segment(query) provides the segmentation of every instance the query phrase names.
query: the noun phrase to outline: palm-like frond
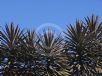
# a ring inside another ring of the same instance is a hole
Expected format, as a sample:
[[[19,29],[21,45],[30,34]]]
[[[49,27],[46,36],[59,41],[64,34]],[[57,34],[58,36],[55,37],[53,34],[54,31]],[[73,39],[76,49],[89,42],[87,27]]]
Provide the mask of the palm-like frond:
[[[5,52],[3,56],[2,57],[2,63],[1,63],[4,68],[4,69],[6,73],[7,68],[12,72],[13,72],[15,71],[11,71],[13,67],[10,67],[16,65],[13,63],[17,63],[17,60],[16,60],[18,56],[17,57],[19,48],[17,47],[20,47],[20,39],[22,38],[23,30],[20,30],[19,26],[17,25],[15,28],[13,23],[10,24],[12,25],[7,25],[6,23],[5,28],[5,29],[0,30],[0,33],[1,37],[0,35],[1,42],[0,49],[4,52]],[[5,63],[5,57],[7,59]],[[7,65],[8,67],[6,67]],[[9,71],[8,72],[9,74]]]
[[[76,21],[76,26],[74,28],[71,24],[70,27],[67,27],[67,32],[65,32],[66,36],[64,37],[67,39],[66,42],[71,41],[71,44],[75,45],[75,46],[79,44],[83,43],[84,38],[86,34],[87,28],[83,26],[83,23],[78,21]]]
[[[63,51],[62,45],[62,41],[63,39],[59,36],[60,37],[55,37],[54,33],[50,30],[47,31],[49,32],[44,31],[42,36],[39,37],[40,40],[39,45],[40,49],[39,47],[39,51],[38,51],[42,58],[42,62],[45,62],[41,64],[43,65],[43,68],[44,70],[45,68],[45,72],[43,69],[44,74],[44,76],[61,76],[61,74],[59,72],[61,68],[60,61],[61,63],[61,57],[62,59],[61,54],[62,49]]]
[[[11,49],[18,45],[19,44],[19,40],[22,35],[23,31],[22,32],[18,26],[15,27],[17,28],[14,28],[14,24],[12,22],[9,28],[9,25],[6,24],[5,29],[6,30],[0,31],[1,38],[0,36],[1,42],[1,46],[7,49]]]
[[[95,72],[95,67],[91,67],[93,66],[92,61],[87,55],[88,51],[87,53],[88,50],[86,48],[87,39],[86,41],[87,33],[87,29],[89,29],[85,26],[84,25],[82,22],[78,21],[76,21],[75,27],[71,25],[69,25],[71,26],[67,28],[67,32],[64,34],[66,34],[65,39],[66,37],[65,41],[68,48],[66,50],[67,53],[69,58],[69,63],[72,68],[71,67],[72,74],[70,74],[74,76],[75,75],[93,75],[93,72]],[[90,64],[92,65],[89,65]]]
[[[38,45],[37,43],[38,43],[36,36],[36,32],[34,31],[30,31],[28,30],[24,36],[23,34],[23,37],[21,41],[22,42],[21,45],[21,49],[23,50],[19,52],[21,53],[22,52],[22,55],[24,55],[24,58],[28,56],[32,59],[32,58],[37,56],[34,56],[38,54],[36,53],[38,48],[37,49]],[[26,58],[26,60],[27,60],[27,59]]]
[[[97,15],[96,18],[93,14],[91,18],[88,17],[84,20],[86,20],[86,25],[88,28],[88,30],[87,35],[88,33],[87,37],[87,41],[90,43],[87,43],[87,47],[89,48],[89,55],[93,57],[91,58],[95,58],[93,59],[97,62],[98,68],[100,65],[100,68],[102,68],[101,64],[102,66],[102,58],[101,60],[102,54],[102,44],[101,46],[102,42],[102,23],[99,22],[98,17]]]
[[[32,32],[28,30],[27,33],[26,37],[25,38],[26,45],[29,47],[35,47],[36,39],[36,35],[35,31],[32,31]]]
[[[36,41],[36,35],[35,31],[30,31],[28,30],[25,34],[24,36],[23,34],[23,38],[21,40],[21,46],[23,47],[21,47],[23,51],[29,52],[34,51],[36,47],[37,43],[36,45],[37,41],[36,43],[37,39]],[[23,49],[24,49],[25,50],[23,50]]]
[[[46,55],[50,56],[54,55],[52,56],[59,54],[62,49],[61,50],[62,38],[58,37],[55,38],[55,36],[53,32],[52,31],[48,31],[48,33],[46,32],[43,33],[43,36],[40,36],[39,40],[40,38],[40,43],[39,44],[42,49],[43,52],[47,54]]]
[[[87,27],[88,25],[88,31],[90,32],[94,32],[92,31],[96,32],[102,30],[100,28],[102,27],[102,23],[99,23],[99,20],[97,15],[96,18],[93,14],[91,18],[89,17],[85,18],[86,24]]]

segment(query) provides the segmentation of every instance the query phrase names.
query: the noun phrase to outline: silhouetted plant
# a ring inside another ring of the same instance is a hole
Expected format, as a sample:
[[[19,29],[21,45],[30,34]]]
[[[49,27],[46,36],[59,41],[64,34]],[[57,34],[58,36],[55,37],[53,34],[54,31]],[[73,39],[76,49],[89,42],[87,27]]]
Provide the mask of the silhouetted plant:
[[[10,26],[6,24],[5,27],[6,28],[1,31],[0,29],[0,33],[1,37],[0,35],[1,42],[0,49],[5,52],[2,58],[1,66],[2,64],[4,71],[3,73],[5,73],[9,75],[10,73],[10,75],[14,72],[10,70],[13,70],[14,67],[16,71],[15,64],[16,63],[17,63],[16,59],[18,59],[16,57],[18,53],[18,49],[21,37],[22,37],[23,31],[24,30],[20,30],[19,26],[16,26],[14,29],[14,25],[12,22]]]
[[[39,37],[40,41],[39,42],[39,51],[38,52],[41,56],[41,61],[42,67],[41,65],[42,73],[40,73],[44,76],[62,76],[64,72],[62,73],[60,72],[65,70],[64,69],[61,65],[63,65],[63,62],[62,64],[64,57],[61,55],[62,53],[63,48],[62,45],[63,38],[62,40],[61,36],[56,37],[54,33],[50,30],[47,31],[49,32],[44,31],[42,36],[41,34]]]
[[[76,22],[75,26],[69,25],[71,26],[67,27],[67,32],[64,34],[66,34],[65,39],[65,45],[67,46],[66,51],[68,55],[69,59],[69,63],[71,67],[71,71],[70,72],[72,76],[85,76],[89,75],[94,76],[92,75],[97,75],[97,69],[96,71],[97,64],[97,60],[95,59],[98,59],[99,55],[99,52],[101,55],[102,46],[99,47],[101,48],[98,48],[100,43],[101,42],[96,42],[102,40],[102,25],[100,24],[98,24],[97,16],[95,20],[93,15],[91,19],[89,17],[85,19],[86,21],[86,23],[80,22],[81,21],[76,21]],[[97,55],[98,57],[96,57],[96,53]],[[97,44],[95,43],[99,43]]]
[[[0,75],[9,76],[101,76],[102,71],[102,25],[99,21],[97,16],[92,15],[91,19],[90,17],[85,18],[85,21],[76,21],[75,26],[73,25],[67,26],[67,29],[65,33],[65,38],[61,38],[63,37],[60,35],[56,36],[54,32],[50,30],[43,31],[43,33],[39,35],[36,35],[36,31],[32,31],[28,30],[25,32],[24,31],[20,29],[18,25],[16,27],[12,22],[11,25],[6,24],[5,27],[5,29],[0,30],[0,71]]]

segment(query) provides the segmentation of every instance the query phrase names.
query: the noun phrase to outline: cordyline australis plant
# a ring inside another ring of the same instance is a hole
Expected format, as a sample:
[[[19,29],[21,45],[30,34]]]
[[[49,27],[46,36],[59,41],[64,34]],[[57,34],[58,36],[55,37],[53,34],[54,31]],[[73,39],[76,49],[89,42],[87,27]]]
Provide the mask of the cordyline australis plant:
[[[15,26],[15,28],[13,23],[11,23],[11,25],[6,24],[5,28],[1,30],[0,31],[0,75],[7,76],[101,76],[102,70],[102,25],[99,21],[97,16],[91,15],[93,16],[85,18],[85,21],[76,21],[75,25],[71,25],[67,26],[65,33],[65,37],[63,39],[61,35],[55,36],[55,33],[51,30],[49,30],[43,31],[43,33],[39,35],[36,34],[36,31],[29,31],[31,30],[24,31],[19,28],[19,26]]]

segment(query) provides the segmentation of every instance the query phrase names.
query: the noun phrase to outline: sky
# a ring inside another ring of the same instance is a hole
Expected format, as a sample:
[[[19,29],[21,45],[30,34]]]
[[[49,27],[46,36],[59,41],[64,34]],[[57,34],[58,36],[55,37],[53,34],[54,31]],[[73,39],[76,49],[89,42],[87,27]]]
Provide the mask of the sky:
[[[93,15],[91,14],[98,15],[101,20],[102,18],[102,0],[0,0],[0,27],[1,25],[3,28],[6,23],[9,24],[12,22],[14,22],[15,25],[18,25],[19,23],[20,28],[33,29],[41,29],[45,24],[45,28],[47,24],[54,26],[58,27],[58,29],[65,29],[66,27],[66,25],[73,24],[75,23],[76,19],[83,20],[84,20],[84,17],[89,16]]]

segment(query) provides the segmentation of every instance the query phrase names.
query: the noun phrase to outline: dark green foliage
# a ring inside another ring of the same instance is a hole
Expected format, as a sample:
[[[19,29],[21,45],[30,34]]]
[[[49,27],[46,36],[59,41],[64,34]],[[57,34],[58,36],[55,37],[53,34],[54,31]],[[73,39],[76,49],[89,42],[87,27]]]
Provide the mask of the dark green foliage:
[[[14,27],[14,25],[12,22],[11,25],[5,25],[5,29],[1,30],[0,31],[0,69],[0,76],[2,72],[2,75],[5,76],[101,76],[102,71],[102,25],[99,21],[97,15],[96,17],[92,15],[92,17],[91,18],[87,17],[84,22],[82,21],[76,21],[75,26],[73,25],[67,26],[67,29],[65,33],[65,37],[63,39],[61,35],[55,36],[55,33],[52,31],[51,30],[43,31],[43,33],[39,35],[36,35],[36,31],[32,31],[28,30],[25,32],[24,31],[20,29],[18,25]]]
[[[102,56],[102,47],[101,43],[102,45],[101,39],[102,41],[102,27],[101,23],[98,23],[98,17],[91,16],[93,17],[89,18],[89,17],[85,18],[86,22],[85,23],[78,21],[77,20],[75,26],[69,25],[71,26],[67,27],[67,32],[64,34],[66,34],[65,38],[66,46],[67,46],[66,51],[68,55],[69,59],[70,60],[68,60],[71,67],[71,71],[70,72],[72,76],[92,76],[97,75],[97,69],[99,62],[101,66],[102,65],[101,62],[102,64],[101,60]],[[102,68],[102,67],[99,67],[101,68]]]

